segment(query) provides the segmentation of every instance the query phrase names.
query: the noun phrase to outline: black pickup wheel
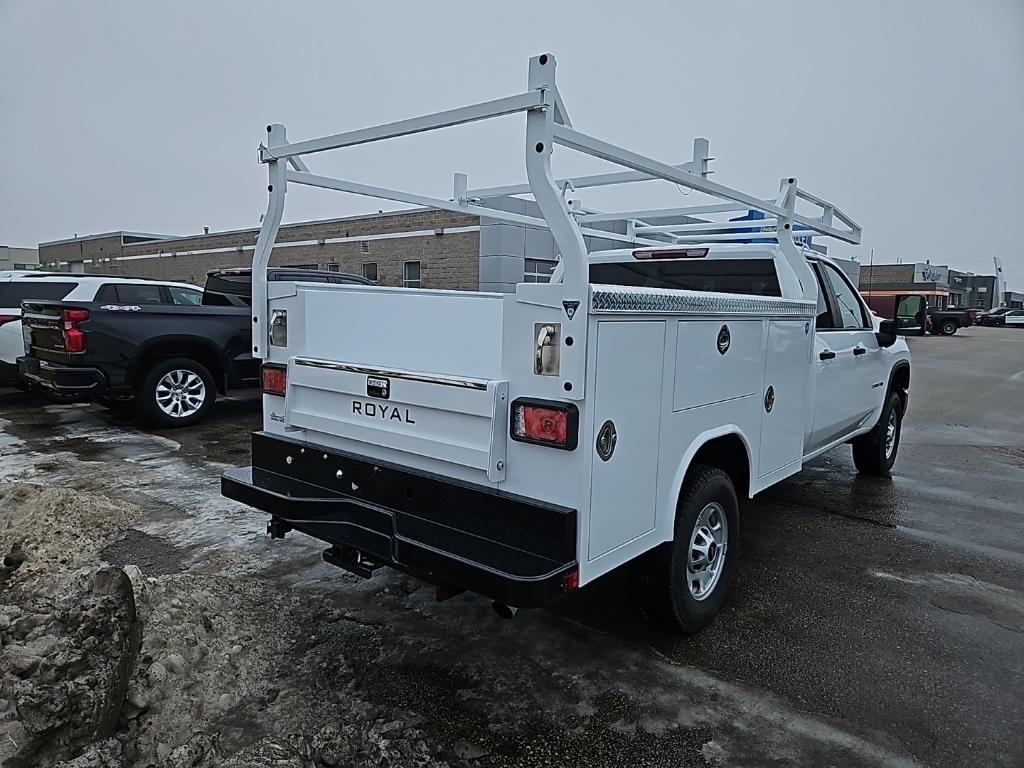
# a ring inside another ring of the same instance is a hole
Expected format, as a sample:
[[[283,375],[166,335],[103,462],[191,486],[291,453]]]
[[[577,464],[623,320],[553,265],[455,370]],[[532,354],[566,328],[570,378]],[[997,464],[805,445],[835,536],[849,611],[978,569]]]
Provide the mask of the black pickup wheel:
[[[732,481],[726,473],[714,467],[698,465],[691,467],[683,486],[677,508],[674,539],[641,556],[632,564],[631,579],[633,592],[643,612],[650,618],[671,631],[693,633],[710,623],[722,607],[735,571],[738,534],[738,501]]]
[[[143,377],[136,393],[136,402],[142,414],[150,421],[156,424],[169,427],[187,426],[202,420],[212,406],[216,393],[213,377],[207,368],[195,361],[185,358],[172,358],[157,361]]]

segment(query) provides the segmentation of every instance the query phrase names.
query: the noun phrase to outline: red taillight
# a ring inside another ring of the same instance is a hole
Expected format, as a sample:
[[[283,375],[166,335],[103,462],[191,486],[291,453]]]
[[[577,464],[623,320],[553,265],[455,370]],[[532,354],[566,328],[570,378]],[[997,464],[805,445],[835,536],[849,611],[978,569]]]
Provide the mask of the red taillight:
[[[708,255],[709,249],[705,247],[703,248],[683,248],[661,249],[642,249],[634,250],[632,255],[636,259],[669,259],[702,258]]]
[[[285,367],[273,365],[264,365],[262,368],[262,390],[264,393],[284,396],[286,391],[287,383],[287,370]]]
[[[85,351],[85,333],[77,327],[78,323],[85,321],[89,318],[89,311],[82,309],[64,309],[62,315],[62,327],[65,352],[78,353]]]
[[[20,320],[20,315],[14,315],[0,314],[0,326],[1,326],[9,322],[12,322]]]
[[[534,443],[567,450],[576,449],[578,434],[578,410],[574,404],[524,399],[518,399],[512,403],[512,418],[510,428],[511,437],[518,441]]]
[[[570,571],[564,575],[562,583],[562,588],[564,592],[573,591],[579,587],[579,573],[577,569]]]

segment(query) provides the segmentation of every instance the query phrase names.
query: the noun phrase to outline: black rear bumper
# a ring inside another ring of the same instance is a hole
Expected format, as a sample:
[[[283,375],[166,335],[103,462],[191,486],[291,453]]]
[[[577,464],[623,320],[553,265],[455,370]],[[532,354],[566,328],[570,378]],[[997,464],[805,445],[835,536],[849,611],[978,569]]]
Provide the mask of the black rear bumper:
[[[387,565],[441,586],[467,589],[515,607],[536,607],[552,602],[576,585],[578,573],[576,550],[577,513],[573,510],[345,453],[257,432],[253,436],[253,467],[226,471],[222,476],[222,495],[270,513],[272,534],[295,529],[331,544],[324,558],[337,564],[345,552],[356,552],[373,565]]]
[[[51,362],[31,356],[22,356],[17,361],[20,376],[26,381],[43,387],[58,394],[67,395],[93,396],[105,393],[108,389],[108,380],[101,370],[91,367],[69,366]]]

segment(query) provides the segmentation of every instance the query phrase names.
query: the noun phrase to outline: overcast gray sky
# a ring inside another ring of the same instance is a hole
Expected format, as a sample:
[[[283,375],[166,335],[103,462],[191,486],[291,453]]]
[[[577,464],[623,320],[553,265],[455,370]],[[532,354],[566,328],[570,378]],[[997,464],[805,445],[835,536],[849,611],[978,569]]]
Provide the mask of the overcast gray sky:
[[[864,246],[832,252],[883,262],[923,260],[991,274],[993,255],[1003,259],[1010,288],[1024,292],[1024,244],[1016,229],[1024,211],[1024,0],[802,2],[370,2],[51,2],[44,0],[0,0],[0,244],[18,245],[119,229],[175,234],[255,226],[265,206],[265,173],[254,152],[268,122],[284,122],[292,140],[332,133],[522,91],[528,56],[548,50],[558,57],[560,89],[578,129],[674,163],[688,158],[693,136],[709,137],[717,181],[768,197],[775,194],[781,176],[796,175],[802,187],[833,200],[864,226]],[[311,157],[314,170],[448,197],[453,170],[469,172],[471,187],[524,180],[522,117]],[[286,218],[293,221],[377,210],[379,202],[316,190],[289,190]],[[583,197],[587,205],[680,204],[674,186],[654,182]],[[556,171],[571,173],[602,169],[563,150],[555,155]]]

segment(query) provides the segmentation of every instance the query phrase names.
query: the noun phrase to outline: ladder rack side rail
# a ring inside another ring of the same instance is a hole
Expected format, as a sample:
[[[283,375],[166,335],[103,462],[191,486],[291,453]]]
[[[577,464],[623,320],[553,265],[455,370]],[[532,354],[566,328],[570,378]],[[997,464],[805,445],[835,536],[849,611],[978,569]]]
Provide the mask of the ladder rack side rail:
[[[378,186],[293,171],[288,171],[286,175],[287,181],[292,183],[416,205],[436,209],[479,216],[521,225],[548,228],[548,223],[542,218],[469,204],[461,205],[452,201]],[[665,245],[664,241],[628,236],[613,232],[583,227],[580,231],[585,235],[617,241],[650,245]]]
[[[283,216],[287,186],[287,160],[273,160],[268,162],[268,204],[253,253],[251,276],[252,340],[252,356],[258,359],[266,357],[266,346],[269,342],[269,328],[267,322],[267,268]],[[280,124],[273,124],[268,127],[267,147],[272,149],[286,143],[286,128]]]
[[[490,101],[348,132],[272,147],[265,147],[260,149],[260,161],[264,162],[378,141],[482,120],[535,109],[542,105],[543,95],[539,92],[531,91]]]
[[[657,209],[645,209],[620,212],[601,212],[583,215],[577,218],[582,223],[592,223],[605,221],[628,220],[636,220],[667,216],[690,216],[711,213],[736,212],[747,212],[752,206],[736,203],[717,204]],[[762,201],[762,203],[769,203],[772,201]],[[760,207],[754,208],[761,211]]]
[[[635,171],[622,171],[588,176],[559,178],[554,181],[560,189],[567,183],[571,184],[573,188],[577,189],[656,180],[656,177],[646,173]],[[530,184],[521,184],[490,187],[466,190],[467,199],[479,198],[483,199],[530,194],[532,190]],[[692,164],[686,163],[673,166],[681,171]]]
[[[854,230],[843,230],[823,224],[821,221],[786,210],[775,203],[768,203],[754,196],[678,170],[671,166],[565,127],[555,125],[553,129],[553,139],[556,143],[586,154],[639,171],[718,197],[739,202],[754,208],[801,223],[822,234],[853,243],[859,243],[860,233]]]
[[[653,233],[677,233],[681,234],[706,231],[712,233],[718,230],[746,230],[746,232],[740,232],[735,236],[740,236],[744,234],[756,234],[760,231],[759,227],[771,226],[775,227],[778,222],[778,218],[766,218],[729,222],[705,222],[671,225],[638,225],[635,231],[648,234]]]
[[[862,227],[854,220],[833,204],[801,188],[797,188],[796,193],[797,199],[802,199],[820,207],[826,212],[824,219],[825,223],[829,223],[829,214],[837,218],[841,221],[859,236],[862,232]]]
[[[647,173],[636,171],[623,171],[584,176],[557,179],[555,183],[560,189],[568,182],[575,189],[657,180],[657,178]],[[690,161],[673,165],[679,170],[701,176],[706,176],[708,157],[708,139],[698,138],[694,140],[693,157]],[[474,189],[465,191],[467,198],[489,198],[527,194],[531,191],[528,184],[518,184]]]

